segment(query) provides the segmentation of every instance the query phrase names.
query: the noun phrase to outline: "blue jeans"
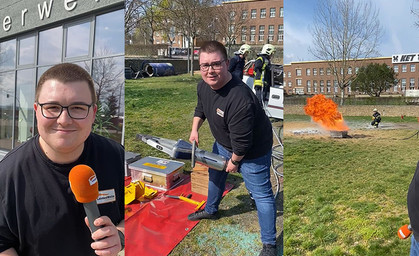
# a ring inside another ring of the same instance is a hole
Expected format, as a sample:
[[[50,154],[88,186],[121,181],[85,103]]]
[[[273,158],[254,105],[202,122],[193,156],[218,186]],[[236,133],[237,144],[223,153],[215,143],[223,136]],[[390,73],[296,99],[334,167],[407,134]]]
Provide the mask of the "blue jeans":
[[[419,256],[419,242],[415,240],[413,233],[411,236],[411,241],[410,256]]]
[[[249,160],[243,159],[240,165],[239,170],[242,175],[246,188],[252,195],[256,204],[258,215],[259,225],[261,229],[261,237],[262,243],[276,245],[276,206],[271,184],[270,179],[271,151],[264,156],[254,159]],[[225,187],[226,180],[228,173],[224,171],[218,171],[210,168],[209,171],[209,180],[207,204],[206,203],[205,211],[211,214],[217,212]],[[216,141],[213,146],[213,152],[230,159],[232,154],[219,144]]]

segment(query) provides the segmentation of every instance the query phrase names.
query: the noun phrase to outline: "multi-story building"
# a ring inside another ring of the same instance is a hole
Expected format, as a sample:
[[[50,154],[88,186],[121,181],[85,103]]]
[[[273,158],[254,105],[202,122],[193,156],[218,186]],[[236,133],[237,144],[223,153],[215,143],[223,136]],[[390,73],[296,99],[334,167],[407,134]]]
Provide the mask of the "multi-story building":
[[[339,87],[328,62],[329,61],[306,61],[302,62],[293,62],[284,65],[284,90],[288,95],[297,94],[302,94],[313,95],[311,94],[341,95],[341,90]],[[358,60],[347,68],[347,70],[340,69],[341,76],[344,72],[346,76],[354,78],[360,67],[372,63],[385,64],[389,67],[393,68],[397,76],[397,80],[395,84],[384,93],[387,94],[404,94],[410,90],[417,90],[419,87],[419,54],[401,54],[390,57],[383,57],[364,59]],[[356,95],[361,93],[352,91],[350,87],[345,87],[345,95]]]
[[[283,46],[284,34],[283,15],[284,17],[283,0],[240,0],[236,1],[222,2],[227,8],[231,10],[230,17],[238,16],[235,20],[240,27],[235,30],[239,32],[236,36],[235,43],[238,44],[262,45],[268,43],[276,45]]]
[[[53,1],[27,0],[23,1],[3,0],[0,3],[0,17],[2,24],[0,31],[0,159],[3,153],[21,144],[37,133],[37,125],[34,116],[33,106],[35,98],[35,90],[38,79],[48,68],[56,64],[66,62],[76,63],[86,69],[92,76],[98,86],[103,86],[99,79],[105,75],[112,79],[106,86],[118,92],[119,113],[123,113],[124,105],[123,93],[124,69],[124,1],[118,0],[94,1]],[[119,141],[123,141],[120,135]]]
[[[211,38],[201,37],[196,38],[195,45],[199,46],[200,41],[205,40],[217,40],[226,44],[235,45],[238,47],[242,44],[249,44],[259,51],[264,44],[269,43],[274,45],[280,49],[283,49],[284,33],[283,17],[284,15],[283,0],[239,0],[235,1],[224,1],[221,6],[216,6],[213,8],[219,8],[218,15],[227,16],[218,20],[217,16],[213,22],[221,22],[221,25],[213,25],[214,33],[212,33]],[[171,48],[183,48],[188,47],[187,42],[184,37],[173,28]],[[154,44],[169,44],[168,40],[164,37],[163,33],[158,31],[154,33]]]

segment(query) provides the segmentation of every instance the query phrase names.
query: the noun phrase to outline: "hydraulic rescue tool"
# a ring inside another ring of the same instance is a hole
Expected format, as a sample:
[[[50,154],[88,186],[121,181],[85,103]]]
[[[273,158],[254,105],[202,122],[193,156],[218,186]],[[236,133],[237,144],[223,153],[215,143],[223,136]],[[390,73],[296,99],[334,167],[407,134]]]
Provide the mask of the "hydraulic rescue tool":
[[[194,167],[196,161],[197,162],[216,170],[222,171],[226,169],[227,162],[226,158],[220,155],[203,150],[196,147],[195,142],[192,144],[184,140],[180,139],[178,141],[157,137],[149,135],[137,134],[135,138],[141,140],[151,146],[167,154],[172,158],[177,159],[191,160],[192,167]]]

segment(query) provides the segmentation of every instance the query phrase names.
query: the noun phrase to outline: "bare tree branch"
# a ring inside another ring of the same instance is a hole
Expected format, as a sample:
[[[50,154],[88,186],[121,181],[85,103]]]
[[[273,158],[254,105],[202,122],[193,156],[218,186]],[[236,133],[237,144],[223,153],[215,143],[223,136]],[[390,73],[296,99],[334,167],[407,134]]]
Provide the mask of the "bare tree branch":
[[[329,66],[333,73],[341,91],[341,104],[343,104],[343,100],[345,93],[345,88],[349,86],[354,74],[348,74],[347,69],[354,65],[358,60],[371,57],[379,54],[376,50],[382,35],[382,29],[378,19],[378,11],[369,0],[355,3],[355,0],[321,0],[316,10],[313,27],[312,26],[313,46],[308,49],[316,58],[329,61]]]

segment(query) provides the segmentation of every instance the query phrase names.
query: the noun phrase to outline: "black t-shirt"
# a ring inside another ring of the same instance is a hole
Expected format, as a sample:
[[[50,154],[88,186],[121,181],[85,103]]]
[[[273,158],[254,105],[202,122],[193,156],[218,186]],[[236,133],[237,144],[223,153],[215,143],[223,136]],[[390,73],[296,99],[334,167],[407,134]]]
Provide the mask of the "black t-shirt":
[[[95,255],[90,245],[93,241],[89,230],[84,221],[86,215],[82,204],[77,202],[69,186],[68,175],[73,166],[80,164],[85,164],[89,166],[95,171],[98,181],[100,195],[106,193],[107,197],[97,202],[101,215],[110,217],[115,225],[124,219],[124,151],[121,145],[104,137],[91,133],[87,140],[82,154],[76,162],[69,164],[57,164],[48,159],[42,150],[39,143],[39,135],[35,137],[8,153],[0,163],[0,252],[12,247],[16,249],[19,255],[42,256],[55,255]]]
[[[194,116],[202,118],[203,120],[208,119],[209,125],[212,133],[217,142],[230,151],[240,156],[244,155],[244,159],[253,159],[265,155],[272,147],[273,140],[271,123],[259,103],[255,95],[248,86],[234,76],[225,86],[218,90],[212,90],[209,85],[202,80],[198,84],[197,92],[198,96],[198,101]]]
[[[416,169],[408,190],[407,199],[408,212],[411,226],[414,232],[414,236],[417,241],[419,242],[419,161],[416,168]]]

